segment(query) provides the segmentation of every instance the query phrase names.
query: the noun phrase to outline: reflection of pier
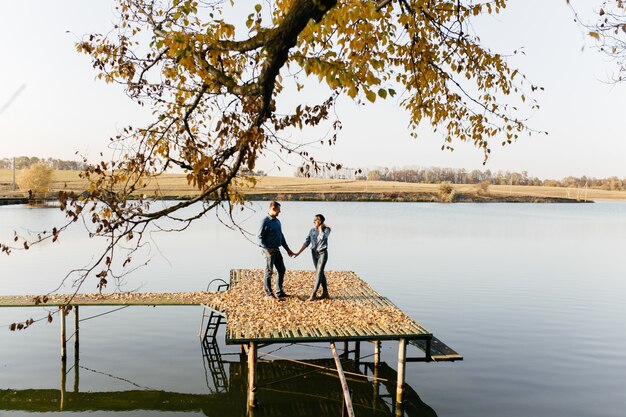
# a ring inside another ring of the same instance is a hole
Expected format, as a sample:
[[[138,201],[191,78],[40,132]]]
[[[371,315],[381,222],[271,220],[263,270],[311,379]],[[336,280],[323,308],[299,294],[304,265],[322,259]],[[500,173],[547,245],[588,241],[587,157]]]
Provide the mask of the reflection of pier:
[[[223,391],[206,394],[197,394],[141,389],[105,392],[79,392],[77,381],[74,381],[74,391],[66,391],[63,383],[59,390],[51,389],[0,390],[0,411],[53,412],[85,412],[108,411],[119,412],[141,410],[164,412],[200,412],[208,416],[245,415],[246,413],[279,417],[296,415],[302,417],[326,415],[341,415],[343,400],[337,375],[333,370],[334,363],[333,359],[320,359],[303,362],[286,360],[268,361],[259,361],[256,365],[257,376],[261,382],[258,387],[258,396],[262,405],[253,411],[246,410],[247,384],[247,364],[244,356],[237,360],[221,360],[221,368],[227,370],[226,384]],[[395,392],[397,373],[385,363],[362,362],[356,357],[350,359],[344,351],[342,362],[348,381],[355,414],[385,417],[404,415],[410,417],[436,417],[436,412],[421,400],[419,396],[410,386],[406,385],[402,410],[396,409]]]
[[[202,305],[210,311],[204,342],[206,366],[212,376],[216,394],[228,391],[230,396],[233,387],[232,373],[228,376],[222,362],[214,359],[220,356],[218,345],[213,342],[220,323],[226,321],[226,344],[239,344],[246,351],[247,365],[245,371],[237,374],[239,379],[246,375],[245,403],[251,408],[257,404],[257,389],[268,383],[261,375],[267,365],[258,361],[258,351],[264,346],[275,344],[328,342],[335,358],[335,366],[331,369],[339,375],[346,407],[350,413],[351,396],[334,343],[343,342],[346,350],[349,343],[353,343],[356,362],[360,356],[360,342],[374,343],[374,367],[378,370],[382,341],[398,342],[397,374],[395,378],[395,409],[400,409],[405,401],[405,374],[407,361],[446,361],[463,360],[461,356],[400,310],[386,298],[376,292],[353,272],[327,271],[329,289],[332,299],[307,303],[313,271],[289,271],[285,279],[285,288],[292,296],[281,301],[262,296],[262,270],[231,270],[230,290],[222,292],[171,293],[163,294],[145,293],[101,295],[91,294],[40,296],[0,296],[0,307],[59,306],[61,329],[62,386],[65,387],[66,335],[66,315],[74,308],[74,323],[75,361],[74,371],[78,373],[79,317],[79,306],[180,305]],[[419,357],[407,357],[408,345],[414,345],[425,353]]]

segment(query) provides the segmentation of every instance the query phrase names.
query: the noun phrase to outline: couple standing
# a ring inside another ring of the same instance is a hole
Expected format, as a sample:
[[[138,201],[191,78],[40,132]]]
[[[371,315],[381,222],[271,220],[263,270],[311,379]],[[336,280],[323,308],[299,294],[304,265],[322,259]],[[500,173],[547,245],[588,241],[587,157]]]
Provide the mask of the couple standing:
[[[281,206],[277,201],[272,201],[269,206],[268,216],[263,219],[258,235],[260,245],[263,249],[263,253],[266,261],[264,280],[264,286],[266,297],[275,297],[281,298],[289,296],[283,290],[283,281],[286,269],[280,250],[281,246],[285,248],[289,256],[296,257],[307,247],[311,245],[313,262],[316,270],[316,281],[309,301],[315,300],[317,290],[322,287],[321,299],[329,298],[324,270],[328,257],[328,239],[331,229],[324,224],[325,218],[320,213],[314,216],[314,226],[309,232],[300,250],[296,254],[290,249],[283,235],[280,221],[277,218],[281,210]],[[275,266],[278,275],[275,285],[275,293],[272,293],[271,284],[272,271]]]

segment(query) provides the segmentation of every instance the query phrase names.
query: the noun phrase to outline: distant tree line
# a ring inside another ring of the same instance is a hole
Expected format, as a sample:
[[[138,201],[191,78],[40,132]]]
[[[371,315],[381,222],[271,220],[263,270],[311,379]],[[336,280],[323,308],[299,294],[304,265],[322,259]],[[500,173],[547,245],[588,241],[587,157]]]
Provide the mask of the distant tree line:
[[[63,160],[54,158],[45,158],[22,156],[12,158],[4,158],[0,159],[0,169],[13,169],[13,162],[15,159],[15,169],[24,169],[29,168],[33,165],[43,163],[56,170],[81,170],[85,167],[83,162]]]
[[[584,187],[609,190],[626,190],[626,178],[619,179],[615,176],[604,178],[597,178],[584,176],[580,177],[569,176],[560,180],[550,179],[540,179],[535,176],[530,176],[527,171],[517,172],[506,171],[472,170],[449,168],[431,167],[427,168],[405,169],[382,168],[367,171],[367,179],[372,180],[427,183],[477,184],[485,182],[494,185],[522,185],[568,187]]]
[[[449,168],[432,167],[424,168],[405,169],[387,168],[382,168],[369,170],[367,174],[367,179],[372,180],[439,184],[437,183],[468,184],[477,184],[483,182],[487,182],[494,185],[542,185],[542,180],[536,177],[529,176],[527,171],[518,172],[502,171],[493,172],[488,169],[484,171]]]
[[[297,168],[294,172],[294,177],[301,178],[311,178],[334,179],[366,180],[367,171],[338,165],[332,165],[320,164],[317,166],[313,167],[309,165],[304,165]]]
[[[580,177],[569,176],[560,180],[550,179],[541,179],[535,176],[530,176],[526,170],[521,172],[481,170],[467,170],[463,168],[443,168],[439,167],[417,168],[390,168],[386,167],[373,169],[361,169],[343,168],[339,170],[323,167],[317,170],[304,170],[299,168],[295,171],[294,176],[301,177],[367,180],[438,184],[442,183],[459,184],[522,185],[568,187],[584,187],[609,190],[626,190],[626,178],[621,179],[615,176],[604,178],[597,178],[584,176]]]

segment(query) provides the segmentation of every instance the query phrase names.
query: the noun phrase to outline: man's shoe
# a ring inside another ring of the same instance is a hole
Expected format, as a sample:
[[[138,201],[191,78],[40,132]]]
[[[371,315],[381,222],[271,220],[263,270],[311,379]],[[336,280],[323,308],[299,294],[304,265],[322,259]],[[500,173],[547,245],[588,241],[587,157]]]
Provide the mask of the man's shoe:
[[[281,292],[276,294],[278,298],[285,298],[290,296],[290,295],[284,292]]]
[[[328,292],[323,292],[320,298],[323,299],[329,299],[330,297]]]

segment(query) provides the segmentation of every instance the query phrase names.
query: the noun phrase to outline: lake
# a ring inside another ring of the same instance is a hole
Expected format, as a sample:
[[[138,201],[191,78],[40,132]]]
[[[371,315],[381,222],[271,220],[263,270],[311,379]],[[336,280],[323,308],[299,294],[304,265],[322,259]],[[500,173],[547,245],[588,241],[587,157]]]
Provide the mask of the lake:
[[[284,202],[280,217],[286,238],[293,250],[299,249],[317,212],[324,214],[331,229],[328,270],[353,270],[376,290],[466,358],[456,363],[408,363],[406,382],[409,388],[405,416],[488,417],[615,417],[624,415],[626,376],[626,265],[622,252],[626,247],[626,202],[601,202],[593,204],[471,204]],[[238,347],[224,345],[223,331],[218,336],[222,362],[208,360],[198,336],[202,312],[200,307],[132,307],[106,314],[113,308],[81,308],[81,329],[80,363],[74,370],[70,341],[66,402],[73,415],[194,415],[245,416],[245,367],[241,366]],[[123,290],[160,291],[201,291],[215,278],[228,279],[230,268],[262,268],[261,252],[252,242],[268,203],[260,202],[236,216],[243,228],[252,233],[229,229],[211,214],[182,233],[152,232],[140,258],[151,262],[118,282]],[[31,309],[0,309],[0,378],[0,417],[57,411],[61,373],[58,319],[51,324],[39,323],[22,332],[8,332],[10,322],[46,316],[45,308]],[[342,415],[340,386],[337,376],[287,361],[260,364],[257,416]],[[55,242],[0,256],[1,295],[39,293],[54,289],[69,270],[86,265],[102,244],[88,240],[79,225]],[[14,229],[21,233],[62,222],[60,210],[7,206],[0,208],[0,241],[10,240]],[[393,386],[351,377],[356,416],[393,416]],[[260,350],[283,358],[312,360],[324,366],[334,366],[328,344],[271,345]],[[385,342],[382,347],[383,372],[392,381],[397,365],[397,343]],[[345,368],[371,375],[372,346],[361,343],[361,365],[347,360]],[[286,258],[287,269],[312,269],[310,255],[306,252],[296,259]],[[84,292],[96,292],[96,279],[86,282]],[[419,356],[420,351],[409,347],[408,355]],[[116,283],[112,279],[107,290],[113,290]],[[70,292],[69,282],[60,292]]]

